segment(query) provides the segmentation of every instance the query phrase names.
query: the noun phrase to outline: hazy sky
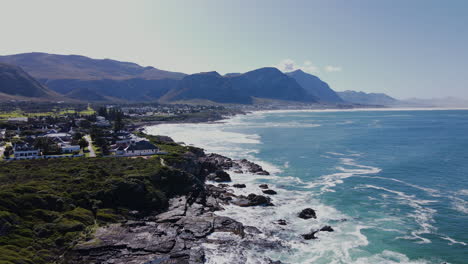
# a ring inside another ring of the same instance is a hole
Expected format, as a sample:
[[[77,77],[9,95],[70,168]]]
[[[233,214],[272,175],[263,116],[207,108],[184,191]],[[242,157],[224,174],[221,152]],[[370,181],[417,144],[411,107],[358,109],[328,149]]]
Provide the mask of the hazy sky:
[[[135,62],[144,66],[152,66],[162,69],[190,73],[215,70],[221,73],[243,72],[266,66],[280,67],[284,70],[300,68],[315,74],[328,83],[335,90],[360,90],[368,92],[384,92],[399,98],[418,97],[424,98],[450,96],[468,98],[468,1],[462,0],[376,0],[270,1],[240,0],[132,1],[84,1],[50,0],[12,1],[0,0],[0,55],[37,51],[62,54],[77,54],[97,58],[107,58]]]

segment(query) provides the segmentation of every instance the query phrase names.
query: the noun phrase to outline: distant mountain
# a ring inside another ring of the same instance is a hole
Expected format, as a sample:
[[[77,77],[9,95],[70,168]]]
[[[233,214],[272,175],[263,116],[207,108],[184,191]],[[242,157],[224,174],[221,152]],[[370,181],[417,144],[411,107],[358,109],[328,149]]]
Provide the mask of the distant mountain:
[[[61,98],[58,94],[50,90],[46,87],[41,84],[22,69],[17,66],[1,63],[0,64],[0,93],[1,97],[9,99],[15,99],[16,96],[27,98],[38,99],[50,99]]]
[[[307,89],[315,88],[319,92],[315,94],[307,91],[293,78],[274,68],[263,68],[244,73],[233,73],[222,76],[216,72],[201,73],[189,75],[161,70],[151,67],[142,67],[135,63],[123,62],[107,59],[99,60],[77,55],[59,55],[43,53],[26,53],[16,55],[0,56],[0,62],[7,62],[21,67],[39,81],[38,85],[46,90],[45,86],[62,95],[71,98],[84,101],[160,101],[164,102],[183,101],[209,101],[219,103],[233,103],[250,104],[261,99],[314,103],[319,101],[319,95],[330,94],[331,89],[324,83],[314,76],[306,76],[308,78]],[[315,85],[309,84],[315,80]]]
[[[317,98],[309,94],[292,78],[284,74],[276,68],[262,68],[242,74],[238,74],[226,76],[222,76],[216,72],[211,72],[195,74],[184,77],[178,84],[176,88],[167,93],[162,99],[169,101],[174,101],[198,99],[203,99],[221,103],[235,103],[248,104],[252,103],[254,98],[263,98],[279,100],[310,102],[317,102]]]
[[[447,97],[443,98],[437,98],[427,99],[413,98],[402,100],[400,102],[399,106],[420,107],[452,107],[467,108],[468,106],[468,100],[466,99],[451,97]]]
[[[182,79],[186,74],[176,72],[172,72],[161,70],[151,67],[143,67],[138,64],[107,59],[93,59],[88,57],[76,55],[60,55],[34,52],[14,55],[0,56],[0,62],[16,65],[21,67],[32,76],[40,81],[64,79],[94,80],[107,79],[119,80],[137,78],[148,80],[171,79]]]
[[[73,79],[51,80],[45,83],[51,89],[72,98],[87,101],[102,101],[103,99],[109,101],[120,100],[127,101],[155,101],[172,89],[175,88],[178,81],[173,79],[149,80],[134,78],[135,79],[119,80],[112,80],[108,79],[100,80],[79,80]],[[91,92],[88,94],[84,91]]]
[[[313,75],[306,73],[301,70],[297,70],[292,72],[286,73],[289,76],[295,79],[307,92],[316,97],[322,102],[337,103],[342,103],[344,102],[337,93],[330,88],[328,84],[324,82],[317,77]]]
[[[399,104],[399,100],[382,93],[369,93],[352,91],[348,90],[343,92],[338,92],[338,94],[344,101],[357,104],[370,105],[376,105],[391,106]]]

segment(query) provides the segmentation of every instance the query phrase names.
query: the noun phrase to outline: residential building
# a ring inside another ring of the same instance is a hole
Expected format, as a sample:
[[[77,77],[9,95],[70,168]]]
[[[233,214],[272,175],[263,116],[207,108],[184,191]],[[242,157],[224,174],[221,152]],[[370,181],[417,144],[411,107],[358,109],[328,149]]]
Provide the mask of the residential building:
[[[15,144],[13,149],[14,151],[14,159],[35,159],[40,157],[40,151],[32,146],[26,143],[22,144]]]

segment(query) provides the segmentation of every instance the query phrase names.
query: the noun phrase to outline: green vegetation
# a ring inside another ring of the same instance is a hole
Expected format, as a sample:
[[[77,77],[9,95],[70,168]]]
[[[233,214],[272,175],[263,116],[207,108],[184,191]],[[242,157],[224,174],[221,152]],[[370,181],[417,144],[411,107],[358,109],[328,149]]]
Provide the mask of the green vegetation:
[[[92,115],[96,113],[93,108],[89,105],[79,104],[70,104],[48,103],[19,102],[18,102],[16,103],[3,103],[0,107],[0,119],[4,119],[20,117],[58,117],[62,116],[71,115],[85,116]]]
[[[149,159],[137,158],[110,158],[43,160],[34,160],[10,162],[0,162],[0,264],[19,263],[59,263],[61,255],[69,249],[79,240],[88,239],[97,226],[129,219],[136,215],[143,215],[166,208],[168,197],[189,192],[200,185],[200,181],[194,176],[185,172],[162,165],[159,157]],[[187,151],[186,147],[168,144],[164,147],[176,151],[167,158],[183,160],[179,155]]]

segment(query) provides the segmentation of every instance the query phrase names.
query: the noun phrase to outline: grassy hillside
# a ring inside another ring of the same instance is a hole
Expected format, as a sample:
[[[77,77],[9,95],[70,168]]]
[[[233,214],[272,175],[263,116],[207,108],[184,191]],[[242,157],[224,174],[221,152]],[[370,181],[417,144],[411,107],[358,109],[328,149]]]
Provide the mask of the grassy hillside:
[[[159,158],[144,159],[140,158],[96,158],[90,159],[78,158],[76,159],[44,160],[6,162],[0,163],[0,264],[13,263],[60,263],[62,255],[79,240],[88,237],[97,226],[120,221],[151,212],[163,210],[167,205],[168,198],[175,195],[189,192],[201,184],[195,176],[182,171],[162,166]],[[180,160],[177,156],[184,152],[183,147],[175,145],[163,147],[174,152],[168,156],[168,160]]]

